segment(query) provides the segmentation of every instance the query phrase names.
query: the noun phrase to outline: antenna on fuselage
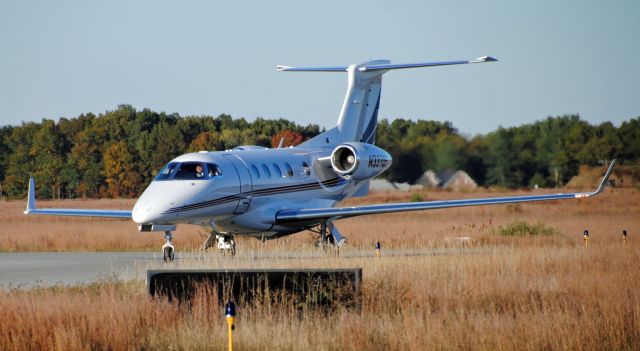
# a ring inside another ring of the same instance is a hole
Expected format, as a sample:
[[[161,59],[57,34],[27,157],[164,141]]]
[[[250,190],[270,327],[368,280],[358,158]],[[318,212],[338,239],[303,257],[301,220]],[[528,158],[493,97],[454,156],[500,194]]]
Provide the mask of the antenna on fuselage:
[[[277,148],[280,149],[283,147],[285,139],[283,136],[280,140],[280,141]]]

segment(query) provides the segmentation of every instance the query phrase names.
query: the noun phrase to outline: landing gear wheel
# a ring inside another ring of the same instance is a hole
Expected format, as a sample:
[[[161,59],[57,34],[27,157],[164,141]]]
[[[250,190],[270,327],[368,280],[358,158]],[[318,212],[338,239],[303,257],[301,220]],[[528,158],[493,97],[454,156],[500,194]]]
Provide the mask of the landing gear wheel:
[[[174,250],[173,246],[167,245],[166,244],[163,248],[163,258],[165,262],[172,262],[174,259]]]
[[[220,234],[216,236],[216,238],[218,242],[217,246],[220,251],[224,254],[228,251],[232,257],[235,256],[236,252],[236,244],[233,235],[227,234]]]
[[[162,248],[163,256],[163,260],[166,262],[172,262],[174,259],[174,255],[175,249],[172,242],[173,236],[171,232],[166,230],[164,238],[165,236],[165,239],[166,243],[164,244]]]

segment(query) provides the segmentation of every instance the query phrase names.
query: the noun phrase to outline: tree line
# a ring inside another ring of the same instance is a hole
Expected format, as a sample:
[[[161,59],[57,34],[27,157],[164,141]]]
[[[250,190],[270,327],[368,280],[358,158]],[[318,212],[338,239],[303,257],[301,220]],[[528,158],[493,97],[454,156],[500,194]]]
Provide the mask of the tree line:
[[[412,183],[428,169],[437,171],[463,169],[480,185],[515,188],[539,186],[544,187],[562,186],[578,173],[580,165],[596,166],[616,158],[624,164],[636,165],[640,164],[640,117],[633,118],[616,127],[610,122],[594,125],[580,119],[579,115],[562,115],[515,127],[500,128],[485,135],[480,135],[470,138],[462,136],[449,122],[397,120],[390,122],[383,120],[378,124],[378,144],[394,156],[394,163],[388,174],[392,180]],[[405,167],[412,163],[417,167]]]
[[[250,144],[270,146],[279,133],[289,137],[289,143],[314,136],[321,132],[319,125],[300,126],[284,119],[270,120],[258,118],[251,123],[242,118],[235,119],[225,114],[217,116],[192,116],[182,117],[177,114],[158,113],[147,109],[139,111],[128,105],[121,105],[117,109],[97,116],[90,113],[69,119],[63,117],[57,122],[46,119],[39,123],[33,122],[23,123],[19,126],[5,126],[0,129],[0,179],[4,194],[11,198],[25,197],[29,176],[36,176],[39,196],[44,198],[113,197],[134,197],[140,194],[162,167],[171,159],[185,152],[205,150],[226,150],[237,146]]]
[[[4,126],[0,128],[0,182],[3,194],[11,198],[25,197],[29,176],[35,176],[38,182],[38,195],[45,198],[112,197],[134,197],[140,194],[159,170],[171,159],[185,152],[205,150],[225,150],[241,145],[258,145],[275,148],[284,138],[284,146],[295,145],[322,132],[318,125],[302,126],[284,119],[270,120],[258,118],[251,122],[224,114],[217,116],[185,116],[155,112],[148,109],[139,111],[128,105],[121,105],[116,109],[97,116],[88,112],[75,118],[22,123],[18,126]],[[593,126],[575,115],[553,117],[517,127],[501,128],[486,135],[465,137],[448,122],[400,119],[379,121],[377,132],[377,144],[391,153],[394,158],[393,166],[383,176],[392,181],[412,183],[428,169],[439,171],[453,169],[464,169],[481,185],[497,185],[506,187],[561,186],[576,174],[580,164],[596,165],[615,156],[626,163],[638,163],[640,159],[640,117],[627,121],[616,127],[609,122]]]

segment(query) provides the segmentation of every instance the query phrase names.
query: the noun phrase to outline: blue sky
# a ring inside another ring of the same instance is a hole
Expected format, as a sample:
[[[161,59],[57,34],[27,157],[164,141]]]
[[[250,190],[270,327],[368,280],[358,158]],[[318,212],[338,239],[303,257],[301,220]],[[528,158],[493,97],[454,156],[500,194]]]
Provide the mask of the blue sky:
[[[345,74],[276,73],[275,65],[344,65],[378,58],[401,62],[471,59],[490,54],[501,61],[496,63],[396,71],[384,75],[380,117],[449,120],[465,134],[486,133],[499,127],[524,124],[552,115],[578,113],[591,123],[620,122],[640,115],[640,69],[636,66],[640,53],[640,1],[435,1],[331,1],[313,2],[291,1],[138,1],[44,0],[0,2],[0,124],[5,125],[46,118],[74,117],[83,112],[101,113],[123,103],[181,115],[229,113],[235,117],[287,118],[303,124],[316,123],[327,128],[335,125],[346,87]]]

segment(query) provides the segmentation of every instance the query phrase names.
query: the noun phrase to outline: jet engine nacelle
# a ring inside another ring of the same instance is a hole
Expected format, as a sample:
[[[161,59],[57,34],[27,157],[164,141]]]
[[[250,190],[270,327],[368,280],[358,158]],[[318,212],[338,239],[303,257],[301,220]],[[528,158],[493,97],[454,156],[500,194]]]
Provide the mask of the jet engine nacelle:
[[[334,171],[340,176],[346,179],[352,179],[358,181],[372,178],[380,174],[390,167],[392,163],[392,158],[387,152],[380,148],[370,144],[355,142],[348,142],[340,145],[335,148],[331,155],[331,165]]]

